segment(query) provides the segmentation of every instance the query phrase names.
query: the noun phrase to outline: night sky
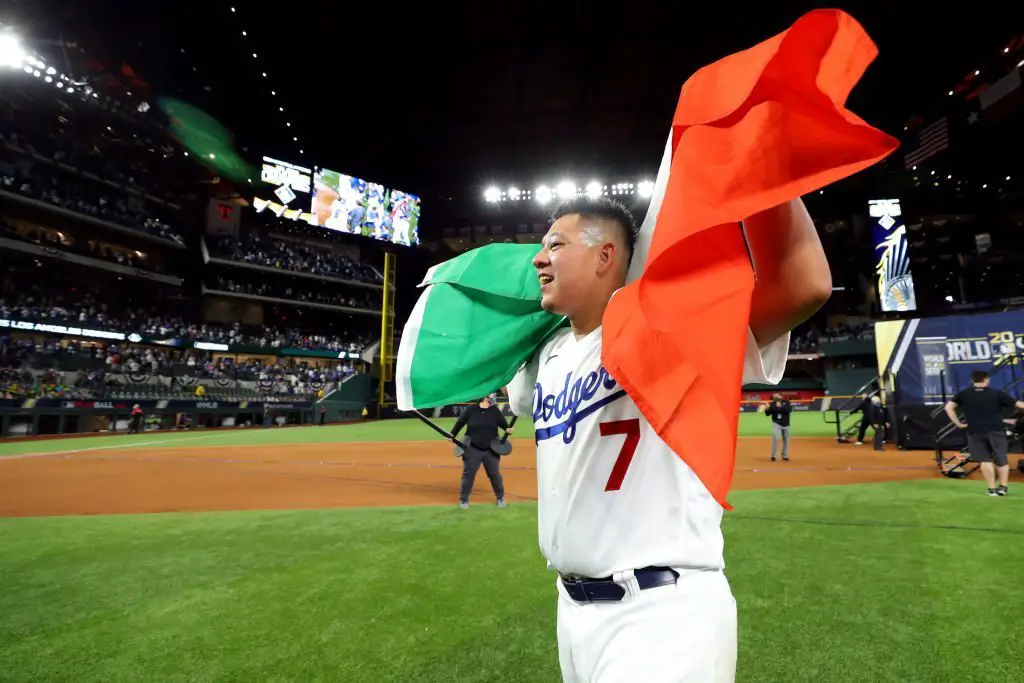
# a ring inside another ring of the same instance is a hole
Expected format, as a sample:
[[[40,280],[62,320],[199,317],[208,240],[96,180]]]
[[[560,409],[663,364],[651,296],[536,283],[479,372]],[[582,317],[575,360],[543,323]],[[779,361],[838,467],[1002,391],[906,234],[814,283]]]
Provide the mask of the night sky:
[[[34,37],[73,36],[116,65],[122,58],[150,83],[155,93],[178,97],[204,109],[234,131],[245,154],[256,162],[264,154],[309,165],[323,165],[422,195],[428,212],[430,196],[478,191],[491,182],[531,182],[556,173],[637,175],[654,173],[681,83],[698,67],[776,34],[815,4],[800,2],[687,3],[635,0],[619,3],[567,2],[413,3],[339,3],[226,1],[152,3],[109,0],[102,3],[33,1]],[[997,12],[980,9],[993,3],[874,2],[836,2],[861,22],[880,47],[880,55],[850,99],[851,108],[872,123],[898,136],[908,116],[937,108],[948,88],[1015,34]]]

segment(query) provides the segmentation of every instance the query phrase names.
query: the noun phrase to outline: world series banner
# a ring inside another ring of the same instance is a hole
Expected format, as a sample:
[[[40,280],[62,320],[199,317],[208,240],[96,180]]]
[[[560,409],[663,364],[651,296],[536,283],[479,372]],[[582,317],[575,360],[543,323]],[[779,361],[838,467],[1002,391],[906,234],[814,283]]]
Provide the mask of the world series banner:
[[[909,249],[905,222],[902,215],[901,201],[897,199],[876,199],[869,201],[869,215],[871,219],[878,293],[881,310],[887,312],[916,311],[916,296],[910,264]]]
[[[992,387],[1004,388],[1017,379],[1024,379],[1024,365],[1020,362],[1024,349],[1024,310],[1007,312],[878,322],[875,326],[876,349],[880,374],[894,375],[897,402],[907,405],[937,405],[971,383],[971,372],[978,370],[992,371],[993,367],[1005,361],[1013,366],[992,376]]]

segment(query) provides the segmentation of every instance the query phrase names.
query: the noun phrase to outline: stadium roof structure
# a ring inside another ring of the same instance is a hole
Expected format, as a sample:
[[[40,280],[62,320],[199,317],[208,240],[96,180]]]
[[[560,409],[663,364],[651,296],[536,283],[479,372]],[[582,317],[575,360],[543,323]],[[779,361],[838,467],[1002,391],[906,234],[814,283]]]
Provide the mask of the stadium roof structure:
[[[718,3],[708,6],[640,0],[629,3],[544,3],[534,0],[458,5],[443,11],[430,3],[383,10],[373,4],[245,3],[227,0],[182,10],[181,5],[114,0],[99,5],[82,0],[22,0],[16,4],[36,18],[29,28],[38,40],[85,39],[103,45],[103,62],[120,81],[130,77],[123,65],[142,78],[156,96],[175,96],[210,113],[234,132],[251,161],[266,155],[312,166],[322,165],[419,194],[424,198],[424,224],[459,224],[460,202],[479,204],[488,185],[532,187],[544,178],[635,182],[654,173],[681,84],[696,68],[780,32],[818,3]],[[913,114],[924,112],[1015,35],[995,13],[932,4],[861,2],[843,3],[878,43],[881,55],[851,97],[851,107],[869,121],[899,136]]]

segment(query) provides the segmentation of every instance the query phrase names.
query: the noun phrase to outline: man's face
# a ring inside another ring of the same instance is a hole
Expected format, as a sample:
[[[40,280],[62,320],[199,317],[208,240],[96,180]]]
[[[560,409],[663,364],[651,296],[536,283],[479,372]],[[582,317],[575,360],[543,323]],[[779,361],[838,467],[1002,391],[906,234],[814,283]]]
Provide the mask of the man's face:
[[[601,281],[602,277],[609,275],[610,270],[619,266],[609,262],[616,250],[588,244],[584,230],[589,224],[579,214],[571,214],[560,218],[552,224],[542,241],[542,250],[533,260],[541,285],[541,305],[545,311],[571,317],[575,311],[586,307],[594,297],[605,296],[606,289]]]

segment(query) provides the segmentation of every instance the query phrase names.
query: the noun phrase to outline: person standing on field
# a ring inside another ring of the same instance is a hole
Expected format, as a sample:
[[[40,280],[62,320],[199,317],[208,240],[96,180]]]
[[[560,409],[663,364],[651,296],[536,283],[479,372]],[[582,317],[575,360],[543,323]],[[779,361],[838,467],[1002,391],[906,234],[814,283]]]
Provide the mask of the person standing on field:
[[[776,461],[777,446],[782,442],[781,455],[782,461],[789,461],[790,425],[790,416],[793,408],[789,400],[784,399],[780,393],[775,393],[772,401],[765,410],[765,414],[771,418],[773,431],[772,440],[771,461]]]
[[[533,416],[537,455],[539,545],[551,568],[558,572],[556,628],[562,683],[734,683],[737,655],[737,610],[725,573],[721,521],[724,510],[689,466],[659,436],[633,400],[603,366],[602,317],[612,298],[625,284],[638,233],[631,213],[621,204],[606,197],[578,197],[559,204],[533,263],[541,286],[542,309],[568,317],[569,324],[547,339],[507,386],[514,414]],[[751,238],[754,263],[766,274],[759,282],[747,331],[741,383],[778,383],[784,371],[792,329],[814,313],[831,293],[831,275],[814,226],[802,202],[797,200],[750,217],[744,224]]]
[[[1024,402],[1016,400],[1004,391],[989,387],[989,374],[984,371],[974,371],[972,375],[972,385],[956,394],[945,406],[946,415],[958,428],[966,430],[970,459],[979,463],[987,485],[987,496],[1006,496],[1008,492],[1009,465],[1008,460],[1008,444],[1004,421],[1004,411],[1011,409],[1024,412]],[[963,410],[966,423],[960,419],[957,413],[958,408]],[[999,483],[995,484],[997,474]]]

